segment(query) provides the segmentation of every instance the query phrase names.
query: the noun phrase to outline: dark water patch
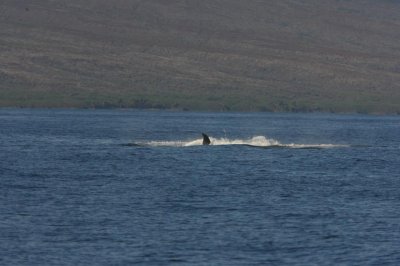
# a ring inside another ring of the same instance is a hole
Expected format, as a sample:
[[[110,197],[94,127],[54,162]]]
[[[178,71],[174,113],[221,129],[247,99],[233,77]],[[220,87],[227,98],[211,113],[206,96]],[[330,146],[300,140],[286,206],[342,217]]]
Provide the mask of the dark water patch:
[[[120,144],[120,146],[129,147],[141,147],[145,146],[145,145],[138,143],[123,143],[125,144]]]

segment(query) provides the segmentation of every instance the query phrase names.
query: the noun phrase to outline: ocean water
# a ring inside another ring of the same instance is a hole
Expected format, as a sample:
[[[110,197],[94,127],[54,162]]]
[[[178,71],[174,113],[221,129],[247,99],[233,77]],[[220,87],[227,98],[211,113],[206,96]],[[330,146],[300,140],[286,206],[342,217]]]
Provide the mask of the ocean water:
[[[274,265],[400,265],[400,116],[385,116],[310,114],[228,113],[202,113],[128,110],[54,110],[0,109],[0,265]],[[202,146],[201,132],[210,135],[212,146]]]

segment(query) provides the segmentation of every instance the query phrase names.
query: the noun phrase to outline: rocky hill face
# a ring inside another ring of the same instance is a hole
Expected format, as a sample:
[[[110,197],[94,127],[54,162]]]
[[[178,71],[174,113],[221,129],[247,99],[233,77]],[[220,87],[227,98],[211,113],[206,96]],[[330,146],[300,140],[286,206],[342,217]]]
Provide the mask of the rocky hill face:
[[[400,113],[400,0],[282,0],[278,1],[242,0],[47,0],[36,1],[16,0],[1,0],[0,5],[0,106],[45,107],[115,107],[168,108],[204,110],[318,111],[393,113]]]

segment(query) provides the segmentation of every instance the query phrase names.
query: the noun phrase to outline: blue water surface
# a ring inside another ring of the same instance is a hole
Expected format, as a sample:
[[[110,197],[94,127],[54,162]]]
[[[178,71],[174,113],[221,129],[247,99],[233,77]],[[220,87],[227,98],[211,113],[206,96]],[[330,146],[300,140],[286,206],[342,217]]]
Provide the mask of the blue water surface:
[[[224,113],[205,113],[127,110],[56,110],[0,109],[0,265],[176,265],[400,265],[400,116],[386,116],[314,114]],[[259,136],[278,141],[281,146],[221,145],[183,147],[172,143],[187,143],[201,138],[202,131],[214,139],[246,140]]]

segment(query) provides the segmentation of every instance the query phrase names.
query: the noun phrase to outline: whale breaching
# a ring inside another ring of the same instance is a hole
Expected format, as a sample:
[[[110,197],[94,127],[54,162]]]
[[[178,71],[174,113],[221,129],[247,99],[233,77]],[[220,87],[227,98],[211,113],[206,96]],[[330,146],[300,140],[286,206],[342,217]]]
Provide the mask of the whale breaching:
[[[211,142],[209,138],[206,134],[202,133],[203,139],[202,145],[210,145],[211,143]]]

